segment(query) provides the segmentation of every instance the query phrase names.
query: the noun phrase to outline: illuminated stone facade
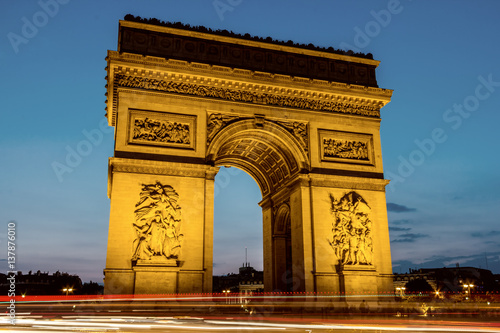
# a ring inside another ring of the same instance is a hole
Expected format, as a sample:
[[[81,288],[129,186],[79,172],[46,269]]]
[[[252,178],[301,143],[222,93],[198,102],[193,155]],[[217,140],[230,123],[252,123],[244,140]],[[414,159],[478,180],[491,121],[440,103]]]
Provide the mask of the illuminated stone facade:
[[[169,27],[120,20],[118,51],[109,51],[107,59],[107,116],[109,125],[115,127],[115,152],[109,163],[108,193],[111,203],[104,291],[109,294],[125,294],[210,292],[212,287],[214,178],[220,166],[233,166],[245,170],[257,181],[262,193],[264,260],[264,285],[266,290],[296,291],[371,292],[392,291],[392,272],[385,195],[380,139],[380,109],[391,100],[392,91],[376,87],[375,71],[378,61],[308,49]]]

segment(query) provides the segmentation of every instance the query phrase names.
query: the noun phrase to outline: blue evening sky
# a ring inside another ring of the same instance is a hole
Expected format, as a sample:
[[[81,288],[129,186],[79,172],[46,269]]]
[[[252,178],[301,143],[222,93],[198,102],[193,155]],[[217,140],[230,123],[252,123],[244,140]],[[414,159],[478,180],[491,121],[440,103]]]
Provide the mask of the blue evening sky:
[[[180,22],[300,43],[346,48],[373,54],[381,63],[377,70],[378,86],[394,90],[392,101],[382,109],[381,131],[385,176],[393,181],[387,191],[392,257],[395,272],[405,272],[410,267],[477,266],[500,273],[500,183],[499,170],[500,43],[500,1],[419,1],[243,0],[119,0],[27,0],[23,1],[2,1],[0,5],[1,126],[0,143],[0,259],[6,271],[6,235],[8,221],[17,221],[17,270],[61,271],[80,275],[84,281],[102,282],[106,254],[109,202],[106,194],[108,157],[113,155],[112,131],[104,127],[105,57],[108,49],[116,50],[118,21],[128,14]],[[252,266],[262,269],[262,229],[259,187],[245,172],[223,168],[216,180],[218,188],[215,206],[214,273],[221,274],[236,271],[243,261],[246,246]],[[71,170],[58,177],[52,167],[55,162],[68,165]],[[85,155],[66,162],[68,151],[86,148]],[[93,132],[103,135],[84,147],[85,133]]]

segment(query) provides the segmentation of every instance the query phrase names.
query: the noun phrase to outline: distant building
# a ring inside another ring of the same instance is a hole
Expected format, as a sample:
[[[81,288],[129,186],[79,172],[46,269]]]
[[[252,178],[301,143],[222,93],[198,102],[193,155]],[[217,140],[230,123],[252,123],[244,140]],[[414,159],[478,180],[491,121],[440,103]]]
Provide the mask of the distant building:
[[[499,291],[500,287],[498,275],[493,275],[491,271],[484,269],[472,267],[461,267],[457,265],[457,267],[451,268],[436,268],[412,270],[408,273],[400,274],[394,274],[393,281],[397,295],[405,292],[409,283],[413,281],[424,281],[428,283],[434,291],[448,293],[468,292],[475,293],[479,293],[495,291]]]
[[[222,293],[225,291],[229,291],[232,293],[238,293],[249,294],[257,292],[264,292],[263,275],[263,271],[258,271],[251,267],[249,263],[244,263],[242,267],[239,268],[239,273],[237,274],[232,273],[227,275],[213,277],[213,293]]]
[[[30,270],[28,274],[23,274],[19,270],[15,276],[16,295],[61,295],[80,294],[82,290],[82,280],[76,275],[71,275],[67,273],[61,273],[58,271],[52,274],[38,271],[33,274]],[[0,274],[0,291],[3,295],[7,295],[10,283],[7,279],[8,276],[4,274]]]
[[[247,263],[246,264],[239,268],[239,275],[241,279],[238,286],[239,292],[246,294],[257,292],[264,292],[263,275],[263,271],[257,271]]]

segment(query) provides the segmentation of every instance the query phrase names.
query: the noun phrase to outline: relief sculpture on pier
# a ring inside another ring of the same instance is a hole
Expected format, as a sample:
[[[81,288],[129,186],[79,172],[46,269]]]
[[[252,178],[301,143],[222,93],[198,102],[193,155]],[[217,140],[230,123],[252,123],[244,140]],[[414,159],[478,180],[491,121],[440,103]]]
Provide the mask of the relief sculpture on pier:
[[[357,193],[353,191],[344,195],[340,198],[336,199],[330,193],[331,209],[334,219],[332,225],[332,231],[333,237],[329,242],[333,249],[341,265],[371,265],[373,256],[372,235],[372,222],[370,218],[371,209],[363,198]]]
[[[133,222],[133,226],[136,236],[133,242],[133,251],[132,260],[135,261],[140,259],[149,260],[158,258],[173,259],[177,259],[180,253],[182,240],[184,236],[180,231],[181,225],[181,207],[177,204],[179,196],[172,186],[166,185],[157,182],[154,184],[143,184],[141,189],[140,198],[136,205],[135,212],[135,222]]]

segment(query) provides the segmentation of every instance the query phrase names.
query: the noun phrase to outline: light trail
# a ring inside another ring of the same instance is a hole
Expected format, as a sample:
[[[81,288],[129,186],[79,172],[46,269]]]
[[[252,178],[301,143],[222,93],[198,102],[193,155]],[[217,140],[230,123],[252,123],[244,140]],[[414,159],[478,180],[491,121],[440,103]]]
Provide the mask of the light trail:
[[[182,320],[176,321],[169,319],[165,322],[165,318],[147,318],[137,317],[117,318],[112,317],[98,318],[82,318],[75,317],[62,320],[18,319],[18,326],[0,326],[0,330],[18,331],[27,333],[47,330],[62,331],[85,331],[98,329],[107,331],[134,330],[181,330],[216,331],[233,331],[237,330],[248,331],[280,331],[290,329],[296,329],[306,331],[344,331],[348,330],[361,331],[414,332],[465,332],[500,333],[500,323],[495,327],[485,327],[480,323],[465,323],[469,326],[456,326],[464,322],[451,322],[445,325],[428,322],[425,327],[420,321],[414,325],[403,325],[397,322],[391,325],[383,324],[372,324],[356,323],[355,318],[352,324],[312,323],[261,322],[230,320],[210,320],[196,319],[197,323],[188,323]]]
[[[437,301],[424,304],[425,298],[414,297],[414,301],[396,301],[375,295],[339,295],[319,294],[309,295],[300,293],[288,295],[264,294],[250,296],[237,294],[229,296],[199,295],[144,295],[138,296],[122,295],[109,297],[105,296],[66,297],[56,296],[31,296],[16,301],[16,326],[10,325],[10,320],[7,314],[0,315],[0,331],[18,332],[77,332],[88,332],[191,331],[250,331],[339,332],[361,331],[400,332],[461,332],[500,333],[500,300],[496,294],[486,302],[467,302]],[[364,299],[370,305],[369,312],[361,313],[357,306]],[[425,304],[426,310],[421,312]]]
[[[496,333],[500,332],[500,328],[487,328],[475,326],[471,327],[443,326],[430,327],[420,326],[406,326],[390,325],[384,326],[380,325],[374,326],[370,326],[362,324],[358,325],[353,325],[339,324],[335,325],[329,324],[297,324],[275,323],[259,323],[237,322],[229,321],[231,322],[217,321],[205,321],[208,323],[222,325],[226,323],[245,325],[255,325],[273,327],[291,328],[309,330],[317,329],[322,330],[328,329],[329,330],[343,330],[347,329],[352,330],[372,330],[395,331],[406,331],[435,332],[487,332]]]

